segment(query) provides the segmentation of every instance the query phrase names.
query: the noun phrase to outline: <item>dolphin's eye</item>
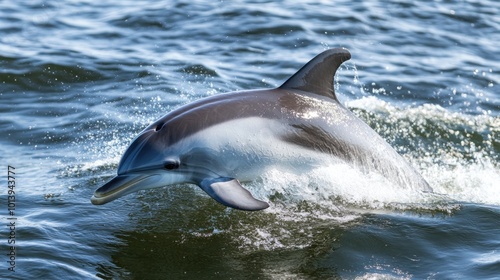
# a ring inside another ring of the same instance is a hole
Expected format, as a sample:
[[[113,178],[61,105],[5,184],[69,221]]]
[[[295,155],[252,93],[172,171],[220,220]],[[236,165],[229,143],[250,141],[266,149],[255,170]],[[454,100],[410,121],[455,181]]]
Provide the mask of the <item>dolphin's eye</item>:
[[[178,161],[167,161],[166,163],[165,161],[164,168],[168,170],[173,170],[179,168],[180,164]]]

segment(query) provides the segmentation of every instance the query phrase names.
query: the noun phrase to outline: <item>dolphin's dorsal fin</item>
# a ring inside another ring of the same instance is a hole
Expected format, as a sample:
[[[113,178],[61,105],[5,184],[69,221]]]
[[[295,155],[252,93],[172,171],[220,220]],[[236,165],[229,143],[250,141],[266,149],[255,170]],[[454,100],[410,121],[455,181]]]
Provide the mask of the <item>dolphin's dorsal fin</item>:
[[[285,89],[295,89],[314,93],[337,100],[334,90],[334,77],[337,70],[341,64],[351,58],[351,53],[346,49],[342,48],[328,49],[315,57],[305,65],[282,85],[278,88]]]

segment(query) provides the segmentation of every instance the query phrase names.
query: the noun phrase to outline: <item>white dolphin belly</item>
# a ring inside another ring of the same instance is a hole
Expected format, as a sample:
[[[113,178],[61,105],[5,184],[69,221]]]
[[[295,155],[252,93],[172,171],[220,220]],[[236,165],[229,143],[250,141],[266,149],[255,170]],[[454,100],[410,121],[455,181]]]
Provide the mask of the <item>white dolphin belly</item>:
[[[256,179],[267,169],[271,167],[297,172],[303,172],[332,158],[331,156],[317,151],[305,148],[283,140],[285,135],[293,133],[294,128],[277,120],[265,119],[257,116],[225,122],[209,128],[191,136],[181,143],[176,149],[188,151],[195,145],[199,147],[203,146],[207,150],[213,151],[217,158],[212,165],[212,171],[222,176],[233,177],[243,181],[248,181]]]

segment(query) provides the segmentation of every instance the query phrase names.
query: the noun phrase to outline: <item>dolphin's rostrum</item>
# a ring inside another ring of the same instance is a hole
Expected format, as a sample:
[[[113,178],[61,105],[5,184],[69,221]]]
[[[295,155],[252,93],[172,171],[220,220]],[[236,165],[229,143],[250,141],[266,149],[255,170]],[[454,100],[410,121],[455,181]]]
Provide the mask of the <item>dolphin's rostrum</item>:
[[[432,190],[426,181],[372,129],[338,102],[334,89],[333,80],[338,67],[352,56],[346,49],[337,48],[325,51],[314,58],[278,88],[274,89],[228,93],[205,98],[176,109],[150,125],[135,138],[124,154],[118,166],[118,175],[96,190],[91,200],[93,204],[103,204],[135,191],[180,183],[195,183],[219,203],[237,209],[254,211],[268,208],[268,203],[254,198],[239,182],[257,179],[268,167],[276,167],[299,172],[330,162],[346,163],[366,173],[374,172],[384,176],[389,181],[402,187],[430,192]]]

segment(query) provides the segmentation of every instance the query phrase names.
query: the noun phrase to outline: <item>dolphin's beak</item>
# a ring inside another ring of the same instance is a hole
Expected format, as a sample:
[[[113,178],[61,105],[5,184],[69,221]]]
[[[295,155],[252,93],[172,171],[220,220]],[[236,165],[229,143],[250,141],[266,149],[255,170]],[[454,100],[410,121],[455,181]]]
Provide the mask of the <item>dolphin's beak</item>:
[[[92,204],[97,205],[101,205],[107,203],[130,193],[140,190],[158,186],[158,182],[161,176],[154,174],[126,174],[122,175],[119,175],[115,177],[98,189],[95,192],[91,199]]]

